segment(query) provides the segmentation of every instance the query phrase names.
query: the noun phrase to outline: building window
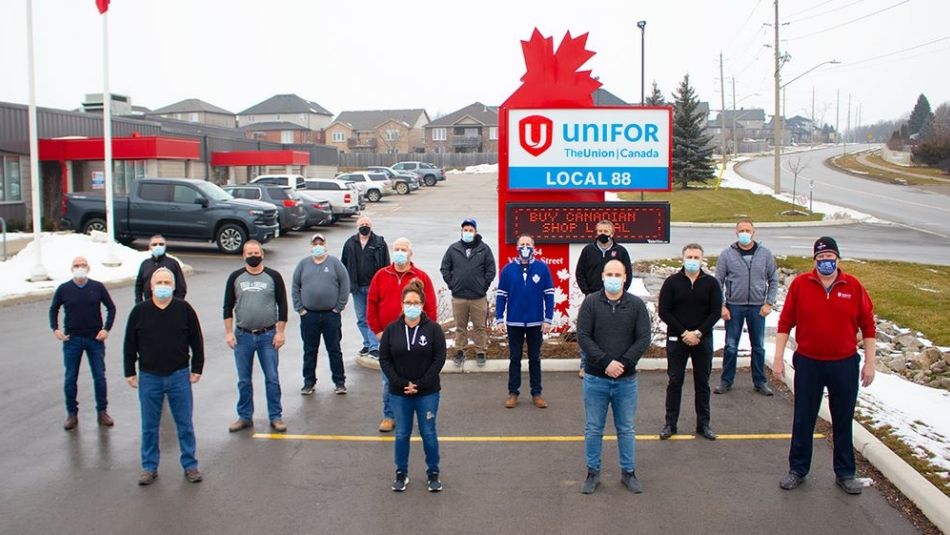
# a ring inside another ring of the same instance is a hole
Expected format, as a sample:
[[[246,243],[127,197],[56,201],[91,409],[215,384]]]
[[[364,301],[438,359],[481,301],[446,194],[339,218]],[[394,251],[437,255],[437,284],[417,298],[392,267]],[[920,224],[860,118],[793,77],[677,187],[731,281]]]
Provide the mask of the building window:
[[[345,136],[344,132],[340,131],[334,131],[332,134],[332,141],[337,143],[341,143],[345,141]]]
[[[432,141],[447,141],[447,133],[446,128],[434,128],[432,131]]]
[[[385,133],[385,140],[388,141],[397,141],[399,138],[399,131],[395,129],[388,129]]]
[[[21,190],[19,158],[17,157],[4,156],[0,158],[0,201],[21,201]]]
[[[281,133],[281,143],[286,144],[290,144],[294,143],[294,132],[291,130],[282,130]]]
[[[136,179],[144,178],[145,174],[145,160],[113,160],[113,191],[117,194],[127,194],[131,189],[132,182]]]
[[[192,122],[200,122],[199,116],[199,112],[194,112],[190,113],[190,119],[188,119]]]
[[[498,131],[497,127],[489,127],[489,140],[497,140],[498,138]]]

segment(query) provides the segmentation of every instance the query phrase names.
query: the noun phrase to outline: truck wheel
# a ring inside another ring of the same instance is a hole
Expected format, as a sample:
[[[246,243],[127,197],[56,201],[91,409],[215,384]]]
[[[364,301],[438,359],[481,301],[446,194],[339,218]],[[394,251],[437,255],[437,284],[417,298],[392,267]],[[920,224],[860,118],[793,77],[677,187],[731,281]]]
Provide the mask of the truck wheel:
[[[409,188],[408,184],[400,182],[396,185],[395,189],[399,194],[404,195],[409,194]]]
[[[91,234],[92,231],[106,232],[107,226],[105,220],[101,218],[95,217],[96,218],[91,218],[84,224],[82,232],[85,234]]]
[[[434,175],[428,174],[430,175],[425,175],[424,180],[425,185],[431,187],[431,186],[435,186],[436,183],[436,179]]]
[[[372,189],[374,190],[369,190],[366,195],[368,200],[372,202],[379,202],[382,196],[380,192],[378,190]]]
[[[240,253],[246,240],[246,231],[239,225],[231,223],[220,226],[217,232],[216,244],[220,251],[227,254],[236,254]]]

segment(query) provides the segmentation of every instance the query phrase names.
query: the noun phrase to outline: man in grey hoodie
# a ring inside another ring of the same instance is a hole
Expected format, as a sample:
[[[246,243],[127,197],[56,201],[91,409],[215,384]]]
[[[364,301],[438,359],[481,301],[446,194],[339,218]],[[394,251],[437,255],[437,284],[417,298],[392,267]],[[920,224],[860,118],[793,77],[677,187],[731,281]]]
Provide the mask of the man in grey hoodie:
[[[776,300],[778,287],[777,268],[774,256],[770,250],[754,239],[755,230],[752,221],[744,218],[738,222],[736,228],[737,240],[720,254],[716,268],[716,276],[723,290],[722,317],[725,321],[726,339],[723,355],[723,364],[720,384],[713,390],[717,394],[723,394],[730,391],[735,380],[738,345],[743,329],[743,324],[747,325],[752,353],[752,377],[755,391],[767,396],[772,396],[773,392],[767,383],[764,366],[765,353],[764,348],[765,319],[771,312]]]

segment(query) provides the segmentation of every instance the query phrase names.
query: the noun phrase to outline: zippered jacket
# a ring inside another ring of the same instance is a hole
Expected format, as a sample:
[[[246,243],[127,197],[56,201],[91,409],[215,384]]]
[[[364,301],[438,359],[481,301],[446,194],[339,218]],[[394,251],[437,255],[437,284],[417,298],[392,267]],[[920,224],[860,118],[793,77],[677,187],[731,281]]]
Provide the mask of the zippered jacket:
[[[774,305],[777,297],[778,283],[778,276],[777,267],[773,253],[759,242],[751,257],[751,261],[747,262],[742,256],[737,243],[733,244],[722,251],[716,265],[715,275],[723,290],[723,303],[737,305],[756,305],[760,306],[764,304]]]
[[[532,327],[552,322],[553,318],[555,289],[549,268],[545,262],[533,259],[527,264],[522,264],[516,259],[502,269],[496,296],[496,323],[505,322],[508,326],[525,327]]]

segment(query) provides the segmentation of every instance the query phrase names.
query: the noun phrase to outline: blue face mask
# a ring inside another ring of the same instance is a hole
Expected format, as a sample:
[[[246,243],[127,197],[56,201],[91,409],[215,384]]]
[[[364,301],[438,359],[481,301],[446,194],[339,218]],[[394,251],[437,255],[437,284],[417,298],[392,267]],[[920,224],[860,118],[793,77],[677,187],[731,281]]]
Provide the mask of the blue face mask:
[[[701,261],[694,259],[688,259],[683,261],[683,266],[686,272],[691,273],[695,273],[699,271],[701,266]]]
[[[521,258],[527,260],[532,258],[534,254],[534,248],[530,246],[523,246],[519,248],[519,253]]]
[[[403,304],[403,312],[405,317],[410,320],[414,320],[419,318],[422,313],[422,305],[411,305]]]
[[[163,285],[159,285],[154,288],[153,292],[155,296],[159,299],[163,300],[168,299],[172,297],[174,291],[173,287]]]
[[[824,276],[829,276],[835,273],[837,269],[837,259],[825,259],[816,261],[816,268],[819,273]]]
[[[155,258],[159,257],[165,254],[166,250],[166,246],[162,245],[158,246],[156,246],[151,249],[151,253]]]
[[[742,232],[738,234],[738,240],[739,244],[744,246],[752,243],[752,233]]]
[[[615,294],[620,292],[623,286],[623,279],[616,277],[607,277],[603,279],[604,289],[609,293]]]
[[[474,239],[475,237],[475,233],[473,232],[467,232],[463,231],[461,234],[461,238],[463,242],[467,243],[471,243]]]
[[[392,259],[395,264],[403,265],[408,263],[408,253],[404,251],[393,251],[392,255]]]
[[[312,256],[317,257],[323,256],[327,251],[325,246],[319,245],[317,245],[312,247]]]

